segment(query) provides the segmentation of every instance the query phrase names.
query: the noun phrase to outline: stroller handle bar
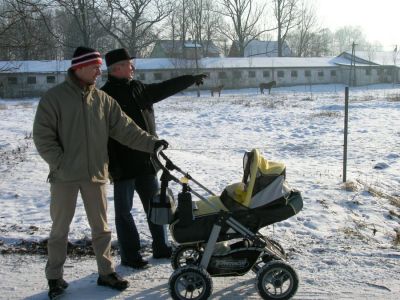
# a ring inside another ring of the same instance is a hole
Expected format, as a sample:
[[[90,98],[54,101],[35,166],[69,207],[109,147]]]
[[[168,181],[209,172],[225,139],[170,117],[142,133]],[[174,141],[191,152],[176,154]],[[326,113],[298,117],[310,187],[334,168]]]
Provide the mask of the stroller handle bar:
[[[165,148],[162,146],[156,149],[154,157],[153,157],[156,164],[160,167],[163,172],[166,172],[173,181],[181,185],[183,185],[183,183],[178,178],[171,174],[170,173],[169,171],[175,170],[183,175],[188,179],[192,181],[197,185],[208,193],[214,196],[216,196],[216,194],[214,193],[202,184],[193,178],[189,173],[182,170],[171,161],[163,151],[161,151]],[[192,190],[191,191],[192,193],[201,198],[204,198],[200,196],[197,193]],[[164,160],[165,164],[162,163],[160,159],[160,155]]]

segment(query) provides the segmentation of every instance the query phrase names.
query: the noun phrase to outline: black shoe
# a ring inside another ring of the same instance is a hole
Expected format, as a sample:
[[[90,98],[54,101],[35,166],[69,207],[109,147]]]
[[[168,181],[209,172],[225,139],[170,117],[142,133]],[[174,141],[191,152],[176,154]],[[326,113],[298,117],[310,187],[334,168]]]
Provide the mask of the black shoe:
[[[68,284],[64,279],[60,278],[61,279],[50,279],[48,280],[49,290],[48,295],[50,299],[56,299],[56,297],[60,296],[68,286]]]
[[[129,285],[129,282],[120,277],[116,272],[106,275],[99,275],[97,282],[97,284],[101,286],[105,286],[122,291],[126,289]]]
[[[167,258],[171,258],[172,252],[172,248],[173,247],[169,246],[161,250],[153,250],[153,258],[158,259]]]
[[[145,269],[149,267],[148,262],[148,261],[142,259],[144,258],[141,258],[139,259],[134,261],[126,262],[125,261],[121,262],[121,265],[129,267],[136,269]]]

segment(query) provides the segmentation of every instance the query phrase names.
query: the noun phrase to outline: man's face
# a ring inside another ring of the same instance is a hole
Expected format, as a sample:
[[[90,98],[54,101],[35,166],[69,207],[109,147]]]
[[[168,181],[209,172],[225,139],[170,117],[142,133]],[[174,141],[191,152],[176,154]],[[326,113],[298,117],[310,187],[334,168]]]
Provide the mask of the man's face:
[[[112,75],[118,78],[132,79],[134,74],[135,67],[134,66],[134,61],[132,60],[126,60],[118,63],[114,68]]]
[[[76,76],[85,83],[90,85],[95,83],[97,77],[101,75],[101,65],[99,64],[94,64],[84,67],[80,68],[75,71]]]

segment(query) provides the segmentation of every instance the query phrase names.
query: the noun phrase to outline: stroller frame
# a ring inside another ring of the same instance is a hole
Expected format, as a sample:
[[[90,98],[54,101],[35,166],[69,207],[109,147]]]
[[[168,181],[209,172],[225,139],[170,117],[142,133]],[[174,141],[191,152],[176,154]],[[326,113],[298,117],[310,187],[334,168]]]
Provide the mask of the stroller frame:
[[[250,270],[254,271],[257,275],[257,288],[259,293],[263,299],[289,299],[296,293],[298,285],[298,277],[295,271],[286,263],[287,257],[281,245],[277,242],[269,238],[258,233],[254,233],[234,218],[232,212],[219,209],[208,199],[190,188],[188,184],[189,180],[211,195],[216,196],[213,192],[200,183],[178,167],[162,152],[161,148],[156,151],[155,160],[156,164],[159,165],[162,171],[161,180],[161,194],[165,194],[169,181],[173,181],[182,186],[182,193],[188,192],[194,195],[215,209],[219,210],[217,214],[217,219],[213,226],[200,260],[183,266],[177,266],[169,281],[169,290],[173,299],[194,299],[199,300],[208,299],[212,292],[212,282],[210,277],[244,275]],[[250,265],[235,272],[219,273],[212,273],[208,274],[207,270],[209,266],[215,250],[221,230],[223,226],[227,226],[236,233],[235,237],[250,241],[251,249],[255,249],[259,252]],[[183,281],[186,285],[183,296],[176,290],[178,283],[182,284]],[[185,176],[180,180],[170,173],[174,170]],[[289,289],[282,293],[282,287],[289,279]],[[197,247],[200,244],[196,242],[194,243],[184,243],[181,245]],[[202,289],[195,298],[193,294],[198,287]],[[160,160],[160,155],[165,161],[165,166]],[[199,281],[202,282],[203,286],[199,286]],[[185,297],[189,292],[190,298]],[[177,265],[172,261],[172,266]],[[280,289],[281,293],[276,291]]]

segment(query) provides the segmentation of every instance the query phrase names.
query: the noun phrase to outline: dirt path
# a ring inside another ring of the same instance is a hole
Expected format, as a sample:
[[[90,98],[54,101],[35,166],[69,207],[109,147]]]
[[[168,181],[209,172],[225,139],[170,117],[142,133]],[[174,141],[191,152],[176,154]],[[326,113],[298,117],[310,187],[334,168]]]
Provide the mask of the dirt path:
[[[68,300],[107,299],[170,299],[167,285],[169,277],[172,271],[168,260],[156,261],[150,260],[152,267],[142,271],[133,271],[128,268],[118,266],[116,270],[130,281],[130,287],[125,291],[121,293],[105,288],[96,286],[97,273],[94,259],[89,257],[78,259],[68,259],[65,265],[65,279],[71,284],[62,299]],[[46,258],[39,255],[0,255],[1,272],[0,288],[1,292],[0,299],[25,299],[36,300],[47,299],[47,287],[43,272]],[[294,299],[398,299],[400,288],[398,284],[398,278],[392,278],[392,281],[385,281],[385,285],[381,285],[363,282],[361,277],[353,282],[345,282],[339,275],[331,281],[337,283],[333,286],[326,282],[323,270],[321,270],[321,281],[319,285],[311,282],[309,274],[302,275],[301,269],[299,273],[301,282],[299,289]],[[254,286],[255,276],[250,273],[241,277],[213,278],[213,294],[211,299],[260,299]],[[317,273],[314,278],[319,278]]]

